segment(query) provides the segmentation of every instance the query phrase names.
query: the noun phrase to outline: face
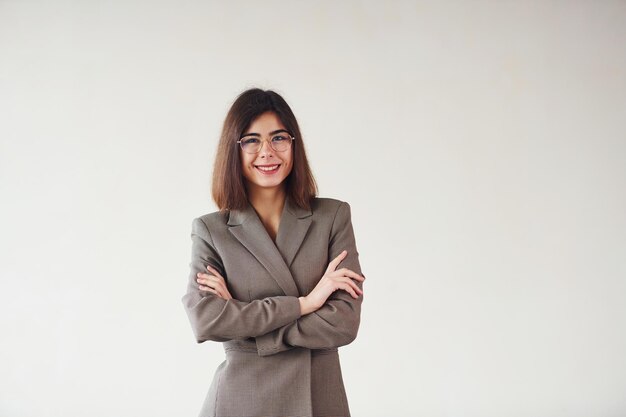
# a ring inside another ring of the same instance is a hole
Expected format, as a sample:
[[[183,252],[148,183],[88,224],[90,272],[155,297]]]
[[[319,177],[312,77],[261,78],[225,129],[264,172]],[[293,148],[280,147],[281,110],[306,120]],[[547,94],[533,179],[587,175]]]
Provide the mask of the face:
[[[257,153],[248,153],[239,148],[242,170],[248,190],[253,190],[256,188],[278,188],[283,186],[283,182],[291,171],[292,167],[293,142],[288,149],[281,151],[276,151],[270,146],[269,141],[273,139],[278,140],[277,136],[289,137],[286,129],[276,114],[268,111],[258,116],[243,133],[242,140],[253,138],[261,142],[261,150]],[[260,168],[267,167],[272,167],[278,165],[278,168],[272,171],[264,171]]]

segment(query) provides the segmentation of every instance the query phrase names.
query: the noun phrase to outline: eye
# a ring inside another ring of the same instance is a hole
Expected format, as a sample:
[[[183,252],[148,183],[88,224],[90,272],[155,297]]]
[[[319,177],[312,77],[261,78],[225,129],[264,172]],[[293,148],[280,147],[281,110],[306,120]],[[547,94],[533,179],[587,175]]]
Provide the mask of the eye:
[[[249,144],[257,143],[260,141],[256,138],[246,138],[241,140],[244,145]]]
[[[275,142],[283,142],[288,140],[288,138],[284,136],[280,135],[282,136],[276,136],[272,138],[272,141]]]

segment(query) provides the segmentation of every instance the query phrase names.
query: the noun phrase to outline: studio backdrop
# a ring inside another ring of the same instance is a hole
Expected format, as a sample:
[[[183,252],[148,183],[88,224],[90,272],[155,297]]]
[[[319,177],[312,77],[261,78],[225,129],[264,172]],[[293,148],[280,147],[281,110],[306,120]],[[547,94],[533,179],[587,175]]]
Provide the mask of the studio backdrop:
[[[287,100],[301,125],[302,137],[321,196],[349,202],[365,285],[358,338],[338,349],[347,396],[353,417],[402,416],[455,417],[626,416],[626,136],[626,3],[622,1],[233,1],[0,1],[0,417],[197,416],[224,351],[219,342],[197,343],[181,302],[189,275],[192,219],[217,210],[210,193],[214,159],[224,116],[237,95],[248,88],[273,89]]]

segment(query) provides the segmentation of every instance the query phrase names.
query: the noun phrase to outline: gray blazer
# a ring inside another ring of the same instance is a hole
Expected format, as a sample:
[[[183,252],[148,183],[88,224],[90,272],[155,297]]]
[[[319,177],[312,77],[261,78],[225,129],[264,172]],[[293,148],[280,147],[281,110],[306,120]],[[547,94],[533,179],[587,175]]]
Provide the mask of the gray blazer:
[[[226,213],[215,212],[195,218],[192,223],[192,253],[187,290],[182,300],[197,342],[214,341],[224,342],[225,359],[217,368],[200,412],[199,417],[306,416],[350,416],[337,348],[350,343],[357,337],[363,294],[356,299],[344,290],[335,290],[321,309],[301,317],[298,297],[309,294],[322,277],[329,263],[345,249],[349,252],[338,268],[346,267],[362,275],[351,219],[349,203],[329,198],[315,198],[310,211],[299,208],[287,197],[282,213],[275,245],[250,203],[245,210],[232,210]],[[217,269],[224,277],[233,299],[225,300],[212,293],[198,290],[195,274],[206,271],[207,263]],[[362,282],[354,280],[362,290]]]

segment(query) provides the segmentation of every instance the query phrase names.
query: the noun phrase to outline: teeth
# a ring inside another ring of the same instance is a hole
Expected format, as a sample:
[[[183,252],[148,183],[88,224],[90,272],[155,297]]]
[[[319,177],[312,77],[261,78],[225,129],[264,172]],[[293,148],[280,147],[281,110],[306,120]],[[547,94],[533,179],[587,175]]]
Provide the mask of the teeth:
[[[270,167],[265,167],[257,166],[258,169],[265,171],[271,171],[277,168],[278,166],[279,165],[275,165]]]

